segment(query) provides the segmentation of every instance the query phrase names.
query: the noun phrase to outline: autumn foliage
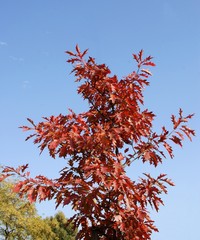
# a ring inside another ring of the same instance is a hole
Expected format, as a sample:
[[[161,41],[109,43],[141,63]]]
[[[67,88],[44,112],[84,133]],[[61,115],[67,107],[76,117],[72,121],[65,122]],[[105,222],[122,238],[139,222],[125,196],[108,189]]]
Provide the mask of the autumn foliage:
[[[53,180],[40,175],[30,179],[27,169],[28,165],[22,166],[16,169],[9,167],[4,168],[3,178],[16,173],[25,179],[17,183],[14,190],[21,195],[27,195],[30,202],[55,199],[57,206],[71,204],[76,213],[69,221],[80,229],[76,239],[106,239],[135,240],[150,239],[153,231],[158,231],[147,210],[149,205],[157,211],[163,202],[161,198],[162,193],[167,193],[167,185],[174,185],[172,181],[166,177],[166,174],[160,174],[157,178],[153,178],[149,173],[145,173],[138,181],[131,180],[126,173],[126,169],[136,161],[147,162],[155,167],[163,161],[168,155],[173,159],[173,144],[182,145],[185,135],[190,139],[194,135],[194,131],[187,127],[187,122],[193,115],[184,116],[181,108],[177,117],[171,115],[172,129],[168,130],[163,126],[159,133],[153,130],[154,113],[144,107],[143,91],[149,84],[148,78],[152,74],[146,67],[155,66],[151,56],[144,58],[143,51],[133,55],[133,59],[137,62],[138,69],[122,79],[118,79],[117,75],[111,75],[110,69],[104,64],[97,64],[94,58],[86,58],[87,50],[82,53],[77,45],[76,52],[66,52],[70,57],[67,62],[73,65],[73,73],[76,77],[76,81],[80,82],[78,92],[89,105],[88,111],[78,114],[69,109],[69,114],[48,117],[38,124],[29,119],[30,126],[24,126],[22,130],[34,132],[26,139],[33,138],[35,144],[39,145],[40,152],[47,148],[51,157],[66,158],[68,165],[60,171],[60,176]]]

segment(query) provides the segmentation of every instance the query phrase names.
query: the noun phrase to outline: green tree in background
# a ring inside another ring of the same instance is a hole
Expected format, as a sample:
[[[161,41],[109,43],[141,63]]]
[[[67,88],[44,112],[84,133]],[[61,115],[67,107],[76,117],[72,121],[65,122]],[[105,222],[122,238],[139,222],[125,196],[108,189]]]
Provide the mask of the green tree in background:
[[[56,236],[57,237],[52,239],[56,240],[74,240],[76,235],[77,231],[74,231],[72,227],[70,226],[71,225],[67,226],[67,219],[63,213],[62,212],[58,212],[54,217],[47,217],[45,220],[46,223],[50,226],[52,231],[55,233]]]
[[[3,240],[42,240],[57,239],[54,233],[49,225],[37,214],[36,209],[34,204],[30,204],[25,198],[20,198],[16,193],[12,191],[13,183],[4,181],[0,183],[0,239]]]

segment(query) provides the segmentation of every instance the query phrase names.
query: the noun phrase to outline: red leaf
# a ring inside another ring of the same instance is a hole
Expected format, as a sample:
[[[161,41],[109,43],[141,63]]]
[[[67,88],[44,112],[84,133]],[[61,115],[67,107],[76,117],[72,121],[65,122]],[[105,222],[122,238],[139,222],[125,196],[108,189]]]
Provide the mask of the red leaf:
[[[143,64],[143,65],[152,66],[156,66],[156,64],[152,62],[146,62],[144,63]]]
[[[135,54],[133,54],[134,59],[139,63],[139,59],[137,55]]]
[[[149,160],[151,156],[150,153],[146,151],[144,154],[144,158],[146,161]]]
[[[143,52],[143,48],[139,53],[138,55],[140,63],[142,60]]]
[[[68,205],[71,201],[70,197],[66,197],[63,201],[63,206]]]
[[[80,49],[77,43],[76,48],[77,53],[80,53]]]
[[[166,149],[168,152],[171,158],[175,157],[174,156],[173,153],[173,149],[172,148],[169,144],[165,142],[164,144],[163,144]]]
[[[71,56],[77,56],[73,53],[74,52],[68,51],[65,52]]]
[[[16,184],[13,189],[14,192],[19,193],[24,184],[24,182],[20,182]]]
[[[30,188],[28,191],[28,199],[30,203],[32,203],[36,201],[38,193],[34,188]]]
[[[32,120],[29,118],[26,119],[35,127],[36,127],[36,126],[33,121],[34,120]]]
[[[169,139],[171,140],[176,144],[180,145],[182,148],[182,140],[176,136],[174,135]]]
[[[149,70],[145,69],[141,69],[141,72],[147,73],[146,74],[151,76],[152,74]]]

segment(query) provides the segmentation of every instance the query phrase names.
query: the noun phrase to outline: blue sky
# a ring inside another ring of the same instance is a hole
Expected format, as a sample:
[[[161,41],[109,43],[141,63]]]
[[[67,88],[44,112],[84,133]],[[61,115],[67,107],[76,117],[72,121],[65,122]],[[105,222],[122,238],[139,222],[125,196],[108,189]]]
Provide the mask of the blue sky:
[[[170,114],[178,112],[179,107],[182,107],[186,114],[195,113],[195,117],[191,122],[190,126],[196,130],[196,136],[192,143],[186,140],[183,149],[175,148],[175,156],[174,160],[166,159],[163,165],[154,170],[145,165],[132,166],[128,173],[136,178],[138,171],[154,172],[152,174],[166,173],[175,181],[176,187],[169,189],[169,194],[164,196],[165,206],[161,208],[159,213],[152,213],[160,232],[152,235],[152,240],[177,240],[200,239],[198,235],[200,208],[200,188],[199,173],[200,167],[198,150],[199,150],[200,88],[199,78],[200,74],[200,2],[196,0],[175,1],[169,0],[136,1],[132,0],[123,1],[115,0],[91,1],[44,0],[27,1],[23,0],[15,1],[1,1],[0,14],[0,105],[1,109],[0,128],[1,134],[0,143],[1,149],[0,164],[17,166],[21,164],[29,163],[32,174],[43,174],[49,177],[56,177],[60,168],[65,165],[64,159],[51,160],[46,151],[41,157],[37,148],[31,141],[24,142],[26,135],[18,127],[26,124],[27,117],[39,122],[42,116],[56,115],[60,113],[67,113],[68,107],[72,108],[77,112],[81,112],[87,107],[76,93],[76,85],[73,81],[73,76],[69,74],[72,68],[66,63],[67,57],[64,51],[73,50],[77,42],[81,49],[89,48],[89,54],[95,57],[98,63],[106,63],[114,73],[121,77],[131,72],[135,67],[131,54],[143,49],[147,55],[153,55],[157,67],[152,70],[151,86],[145,92],[146,106],[156,113],[157,117],[155,124],[155,128],[165,125],[169,126]],[[39,213],[45,216],[54,214],[54,203],[44,203],[38,206]],[[71,216],[72,211],[68,208],[63,210],[67,216]]]

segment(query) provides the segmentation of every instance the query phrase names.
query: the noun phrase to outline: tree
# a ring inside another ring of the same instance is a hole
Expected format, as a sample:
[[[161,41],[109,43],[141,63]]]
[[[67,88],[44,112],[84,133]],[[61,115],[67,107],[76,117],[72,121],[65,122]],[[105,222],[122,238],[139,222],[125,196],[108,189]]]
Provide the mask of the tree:
[[[54,217],[48,217],[43,220],[50,226],[52,230],[55,234],[57,240],[71,240],[75,239],[75,238],[77,231],[74,231],[71,226],[66,226],[67,224],[67,219],[63,213],[61,212],[57,212]]]
[[[21,199],[17,194],[12,191],[13,183],[4,181],[0,183],[0,202],[1,200],[0,209],[0,238],[6,240],[25,240],[30,239],[45,240],[53,239],[55,234],[44,220],[37,215],[35,205],[31,204],[25,199]]]
[[[133,59],[137,62],[138,69],[120,80],[116,75],[111,75],[110,69],[104,64],[97,64],[92,56],[85,60],[86,50],[82,53],[77,45],[76,52],[66,52],[71,58],[67,61],[73,65],[73,72],[76,77],[76,81],[81,83],[78,88],[78,94],[88,101],[89,107],[87,112],[77,114],[71,110],[67,115],[45,117],[43,121],[36,124],[29,118],[30,126],[24,126],[22,130],[34,132],[27,139],[34,138],[34,143],[39,144],[40,152],[47,148],[51,157],[67,158],[68,162],[65,168],[61,170],[60,175],[57,179],[52,180],[42,176],[36,176],[33,180],[26,171],[28,165],[21,166],[17,169],[10,167],[5,168],[2,179],[16,173],[26,179],[16,184],[15,191],[22,195],[26,194],[31,202],[52,199],[56,199],[56,206],[71,204],[76,213],[68,221],[76,227],[81,227],[75,239],[119,239],[123,240],[150,239],[152,231],[158,231],[147,209],[149,205],[157,211],[162,203],[161,193],[167,193],[167,185],[175,185],[164,173],[155,178],[146,172],[139,180],[131,180],[126,173],[126,169],[136,161],[150,164],[155,167],[163,161],[167,154],[173,159],[173,143],[181,146],[185,135],[190,139],[195,133],[186,124],[193,115],[184,116],[181,108],[178,117],[171,115],[172,131],[167,130],[164,125],[159,133],[153,130],[154,113],[144,107],[143,91],[149,84],[148,77],[152,74],[145,66],[155,66],[151,56],[143,58],[143,51],[133,55]]]

